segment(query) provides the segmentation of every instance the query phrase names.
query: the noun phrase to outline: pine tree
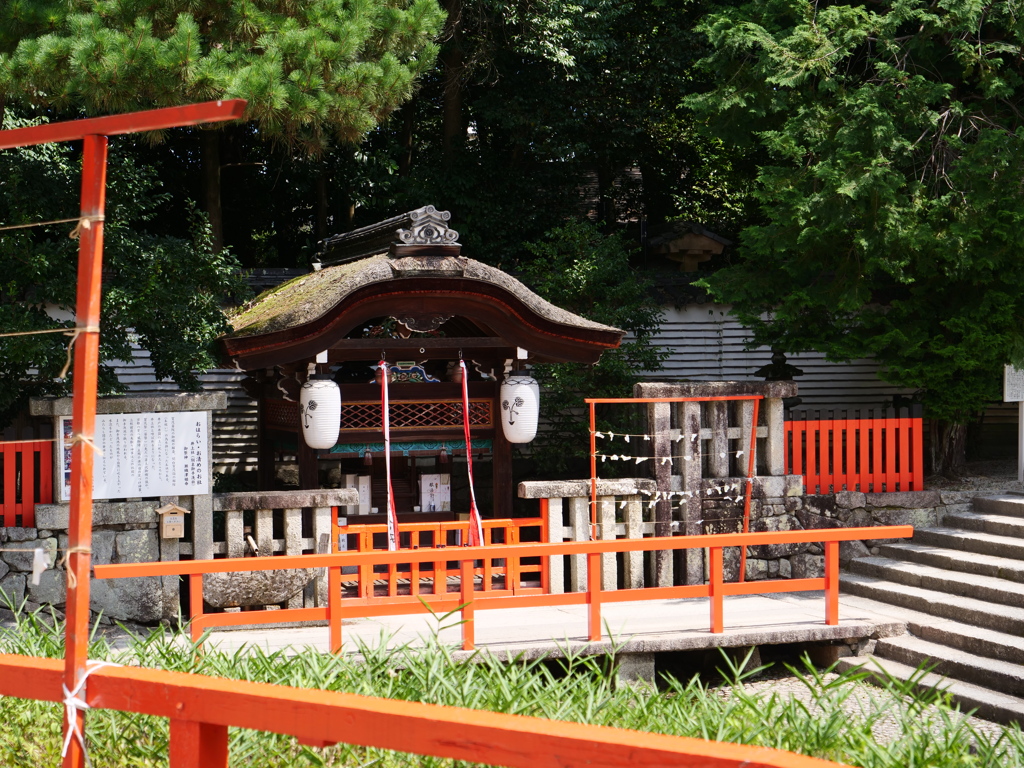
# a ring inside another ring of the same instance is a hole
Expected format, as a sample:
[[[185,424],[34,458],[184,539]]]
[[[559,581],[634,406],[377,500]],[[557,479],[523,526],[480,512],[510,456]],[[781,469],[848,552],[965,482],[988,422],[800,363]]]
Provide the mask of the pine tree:
[[[0,87],[7,96],[27,105],[83,109],[90,113],[112,113],[224,98],[248,99],[247,117],[265,140],[312,153],[322,152],[332,141],[355,142],[411,95],[415,78],[433,63],[437,51],[432,41],[444,17],[434,0],[233,0],[229,2],[182,0],[14,0],[0,14]],[[220,239],[218,131],[210,129],[203,144],[208,207],[216,241]]]

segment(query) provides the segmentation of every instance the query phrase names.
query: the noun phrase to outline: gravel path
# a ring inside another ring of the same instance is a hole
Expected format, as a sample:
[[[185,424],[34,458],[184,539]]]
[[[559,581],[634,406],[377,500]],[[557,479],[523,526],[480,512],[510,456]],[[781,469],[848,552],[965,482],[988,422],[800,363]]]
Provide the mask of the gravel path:
[[[1017,481],[1017,460],[994,460],[981,462],[968,462],[964,476],[956,479],[949,479],[936,474],[925,479],[925,489],[960,491],[976,491],[986,494],[990,493],[1009,492],[1024,493],[1024,483]]]
[[[881,743],[889,742],[902,735],[898,716],[892,709],[894,704],[890,693],[877,686],[866,683],[859,683],[844,704],[844,710],[851,716],[858,717],[887,707],[891,710],[872,727],[874,737]],[[784,672],[774,673],[770,669],[766,676],[744,683],[745,690],[752,693],[768,695],[774,693],[781,697],[791,697],[801,700],[812,709],[814,697],[810,688],[798,678]],[[1004,726],[975,717],[962,716],[973,729],[997,740]],[[924,723],[940,722],[935,706],[924,709],[919,720]],[[840,675],[829,673],[821,676],[822,682],[826,685],[836,680]],[[723,695],[730,695],[730,689],[722,688]]]

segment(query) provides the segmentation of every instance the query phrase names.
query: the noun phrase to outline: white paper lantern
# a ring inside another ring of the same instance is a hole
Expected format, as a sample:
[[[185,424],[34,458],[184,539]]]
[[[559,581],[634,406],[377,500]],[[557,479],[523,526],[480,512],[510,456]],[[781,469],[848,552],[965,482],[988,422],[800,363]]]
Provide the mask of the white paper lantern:
[[[504,435],[510,443],[528,443],[536,437],[539,412],[539,385],[535,379],[523,372],[513,372],[505,379],[500,388],[501,421]]]
[[[315,449],[330,449],[338,442],[341,418],[341,397],[338,385],[328,378],[313,377],[303,384],[300,391],[299,411],[301,432],[307,445]]]

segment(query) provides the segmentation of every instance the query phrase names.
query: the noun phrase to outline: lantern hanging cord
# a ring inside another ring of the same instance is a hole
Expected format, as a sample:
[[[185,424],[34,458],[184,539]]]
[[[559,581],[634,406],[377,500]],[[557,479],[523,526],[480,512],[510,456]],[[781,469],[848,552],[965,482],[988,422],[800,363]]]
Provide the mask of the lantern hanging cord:
[[[91,767],[83,733],[78,724],[78,715],[80,710],[86,710],[90,708],[85,699],[85,686],[90,675],[97,670],[103,667],[118,667],[122,665],[113,662],[90,660],[85,663],[84,673],[78,680],[73,690],[69,691],[66,685],[62,685],[64,698],[62,702],[66,709],[66,714],[68,722],[67,731],[61,753],[62,758],[66,756],[73,737],[79,742],[86,765]]]

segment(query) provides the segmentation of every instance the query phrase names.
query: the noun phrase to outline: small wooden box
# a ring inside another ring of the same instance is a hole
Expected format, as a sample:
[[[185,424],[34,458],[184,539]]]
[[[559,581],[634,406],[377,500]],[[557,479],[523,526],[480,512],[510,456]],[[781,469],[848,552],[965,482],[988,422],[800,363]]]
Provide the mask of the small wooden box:
[[[185,516],[189,511],[175,504],[169,504],[156,510],[160,517],[160,537],[165,539],[176,538],[183,538],[185,534]]]

